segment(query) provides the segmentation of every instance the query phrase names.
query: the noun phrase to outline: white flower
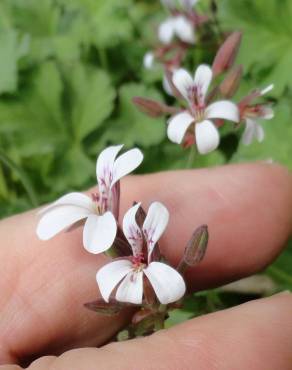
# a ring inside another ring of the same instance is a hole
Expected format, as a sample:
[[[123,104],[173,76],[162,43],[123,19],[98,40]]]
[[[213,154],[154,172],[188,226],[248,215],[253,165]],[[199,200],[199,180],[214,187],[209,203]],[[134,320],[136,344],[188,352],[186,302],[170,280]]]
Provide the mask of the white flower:
[[[188,103],[189,109],[175,115],[169,120],[167,133],[170,140],[181,145],[187,131],[193,126],[196,143],[199,153],[206,154],[214,150],[218,147],[220,140],[218,129],[212,121],[214,119],[222,119],[239,122],[239,111],[237,105],[227,100],[215,102],[209,105],[206,104],[206,99],[207,91],[211,83],[213,75],[210,67],[206,65],[200,65],[196,70],[194,78],[184,69],[180,69],[175,72],[173,76],[173,82],[175,86]]]
[[[184,281],[181,275],[174,269],[166,264],[159,262],[151,261],[151,254],[157,242],[167,226],[169,218],[169,214],[165,206],[158,202],[153,202],[150,207],[142,228],[137,225],[136,218],[136,214],[140,206],[139,203],[128,210],[123,219],[123,231],[133,251],[133,257],[130,259],[118,260],[111,262],[100,269],[96,276],[97,282],[103,299],[108,302],[110,296],[114,289],[118,286],[115,297],[119,302],[127,302],[135,304],[141,304],[143,299],[143,274],[147,277],[159,301],[163,304],[167,304],[179,300],[185,293],[186,289]]]
[[[248,107],[244,110],[245,129],[242,136],[242,143],[245,145],[250,145],[254,139],[261,143],[264,139],[265,135],[264,130],[262,126],[258,121],[262,119],[269,120],[274,118],[274,113],[271,107],[262,104]],[[269,85],[268,87],[259,92],[258,96],[263,96],[270,92],[273,89],[274,85]]]
[[[83,234],[83,243],[86,250],[95,254],[103,252],[110,248],[116,236],[117,226],[115,216],[118,217],[119,199],[119,180],[124,176],[128,174],[138,167],[142,161],[143,155],[139,149],[133,149],[128,151],[116,158],[123,145],[109,147],[102,151],[97,159],[96,172],[99,190],[99,195],[93,194],[91,198],[84,194],[75,192],[65,195],[41,211],[42,216],[37,227],[37,235],[42,240],[47,240],[78,222],[86,219]]]
[[[188,18],[181,14],[181,15],[174,16],[170,17],[160,24],[158,31],[158,37],[161,43],[165,44],[169,44],[175,36],[179,38],[182,41],[187,43],[194,44],[196,40],[195,35],[195,28],[192,22]]]
[[[154,62],[155,58],[153,53],[151,52],[147,52],[144,56],[143,62],[144,68],[148,69],[152,69],[153,67]]]

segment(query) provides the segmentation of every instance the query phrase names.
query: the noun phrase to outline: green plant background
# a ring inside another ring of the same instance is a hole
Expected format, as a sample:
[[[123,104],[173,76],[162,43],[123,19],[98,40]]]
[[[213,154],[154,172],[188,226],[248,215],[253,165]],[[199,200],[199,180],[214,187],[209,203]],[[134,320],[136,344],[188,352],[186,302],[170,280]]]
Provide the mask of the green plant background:
[[[156,39],[154,31],[156,23],[165,16],[158,1],[112,0],[1,0],[0,7],[0,213],[2,217],[37,206],[71,190],[84,189],[95,184],[94,170],[97,153],[107,145],[113,143],[124,143],[128,148],[137,145],[143,149],[146,159],[139,171],[144,173],[185,166],[188,154],[180,148],[168,142],[165,137],[164,119],[153,120],[138,112],[131,102],[131,98],[136,95],[168,99],[161,89],[161,70],[148,72],[142,68],[142,57]],[[288,0],[217,0],[220,30],[244,30],[243,43],[238,62],[244,64],[245,72],[241,94],[255,87],[275,83],[275,89],[272,94],[275,103],[276,117],[273,121],[266,123],[266,140],[261,144],[254,143],[249,148],[238,145],[239,135],[226,132],[220,150],[208,156],[198,158],[194,166],[203,167],[233,162],[271,159],[292,168],[292,124],[291,120],[292,98],[291,94],[292,28],[292,2]],[[196,300],[188,301],[184,310],[175,313],[170,319],[170,323],[182,321],[196,314],[228,306],[246,299],[238,293],[232,301],[216,291],[201,294]],[[278,284],[279,288],[292,288],[292,245],[267,272]],[[209,46],[196,48],[190,53],[187,63],[191,69],[201,62],[211,62],[216,49]],[[209,0],[201,0],[201,10],[209,11]]]

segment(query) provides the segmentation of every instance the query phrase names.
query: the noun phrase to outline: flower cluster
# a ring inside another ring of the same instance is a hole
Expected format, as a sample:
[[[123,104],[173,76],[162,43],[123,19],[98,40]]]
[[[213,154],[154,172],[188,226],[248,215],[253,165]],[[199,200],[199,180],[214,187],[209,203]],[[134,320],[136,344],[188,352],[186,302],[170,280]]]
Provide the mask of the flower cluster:
[[[120,191],[120,180],[138,167],[144,159],[140,149],[132,149],[119,156],[122,145],[108,147],[102,151],[97,160],[96,171],[98,186],[98,192],[93,192],[91,196],[75,192],[65,195],[40,211],[40,218],[37,228],[37,235],[42,240],[48,240],[63,230],[70,230],[72,225],[83,226],[83,245],[87,251],[94,254],[104,253],[116,257],[97,272],[96,279],[103,301],[98,303],[87,304],[87,307],[100,312],[120,309],[129,304],[150,308],[150,315],[156,315],[158,308],[161,316],[161,311],[160,305],[172,304],[178,301],[185,295],[186,287],[182,274],[186,266],[190,266],[198,262],[198,255],[202,256],[202,247],[197,237],[195,243],[190,243],[186,250],[178,269],[172,268],[161,254],[158,242],[165,230],[169,220],[169,212],[163,204],[157,201],[151,204],[147,214],[143,210],[141,203],[135,203],[124,215],[122,225],[119,225]],[[206,238],[207,229],[205,227],[198,233]],[[207,244],[203,244],[203,255]],[[164,315],[168,311],[165,305]],[[189,255],[195,255],[190,260]]]
[[[144,57],[143,64],[146,69],[152,69],[155,65],[155,64],[163,66],[164,70],[163,87],[168,94],[172,95],[171,89],[169,86],[167,76],[168,72],[173,72],[179,67],[185,58],[187,51],[197,42],[197,30],[202,25],[208,21],[208,17],[200,14],[194,9],[199,0],[161,0],[162,5],[164,6],[169,15],[165,20],[161,22],[157,28],[157,44],[153,47],[153,51],[147,52]]]
[[[187,70],[178,66],[166,75],[167,81],[166,85],[171,94],[177,98],[180,103],[179,107],[171,107],[147,98],[137,97],[133,100],[139,109],[150,116],[171,115],[167,122],[167,135],[170,140],[185,147],[195,145],[199,154],[206,154],[214,150],[219,146],[220,140],[219,129],[227,120],[234,123],[233,127],[237,129],[243,125],[245,126],[242,138],[243,144],[248,145],[256,138],[260,143],[264,138],[264,130],[258,121],[272,119],[274,115],[270,105],[263,103],[255,103],[256,99],[263,97],[273,89],[273,84],[262,90],[255,90],[238,102],[232,101],[239,88],[243,72],[242,67],[234,65],[241,41],[241,35],[238,31],[229,36],[219,50],[211,67],[205,64],[200,65],[195,71],[194,78]]]

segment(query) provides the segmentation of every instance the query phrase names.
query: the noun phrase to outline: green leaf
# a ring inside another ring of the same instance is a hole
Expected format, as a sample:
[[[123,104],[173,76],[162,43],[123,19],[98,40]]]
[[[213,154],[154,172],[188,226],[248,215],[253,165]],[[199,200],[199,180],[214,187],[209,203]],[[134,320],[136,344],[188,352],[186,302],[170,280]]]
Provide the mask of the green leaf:
[[[123,143],[129,147],[136,145],[146,147],[159,144],[164,138],[166,134],[165,130],[166,118],[156,118],[154,119],[138,111],[132,102],[132,98],[135,96],[141,96],[150,97],[156,100],[162,100],[161,96],[154,88],[147,88],[141,84],[134,83],[130,83],[122,86],[119,92],[119,107],[117,115],[118,118],[111,122],[101,139],[101,143],[105,143],[109,142],[116,143]]]
[[[52,170],[47,179],[47,184],[53,189],[55,193],[67,192],[71,189],[76,191],[76,188],[84,190],[84,189],[88,184],[89,179],[94,178],[95,174],[95,164],[89,159],[80,146],[75,145],[70,148],[64,150],[63,155],[57,158],[55,165]]]
[[[0,94],[5,93],[12,93],[16,91],[18,84],[18,65],[17,67],[19,57],[26,53],[27,50],[24,49],[24,46],[19,43],[17,32],[13,30],[0,30],[0,88]]]
[[[292,164],[291,160],[292,156],[292,148],[291,144],[292,140],[291,106],[288,100],[283,100],[277,107],[275,110],[275,118],[270,121],[261,121],[265,131],[265,138],[262,143],[254,142],[249,146],[245,146],[241,143],[231,162],[239,162],[259,160],[272,160],[280,163],[292,169]]]
[[[54,62],[45,62],[34,76],[31,86],[24,91],[19,98],[11,100],[2,101],[0,104],[0,131],[7,134],[12,137],[14,144],[22,155],[26,157],[36,154],[46,153],[52,151],[68,138],[68,133],[66,130],[61,103],[63,90],[63,87],[59,73]]]
[[[80,141],[102,124],[105,119],[109,116],[112,111],[114,106],[113,103],[115,96],[115,91],[111,85],[110,77],[102,70],[90,68],[86,68],[81,64],[76,66],[70,74],[70,82],[72,89],[72,118],[73,130],[76,138]]]
[[[254,73],[263,85],[275,82],[275,89],[272,93],[276,96],[281,94],[284,90],[286,86],[292,87],[292,82],[290,77],[291,71],[292,47],[291,49],[292,37],[292,25],[291,21],[292,13],[292,4],[290,0],[282,0],[279,4],[279,0],[243,0],[239,1],[229,0],[222,0],[219,5],[220,15],[220,19],[224,27],[230,30],[238,29],[244,31],[244,36],[238,62],[243,64],[245,68]]]

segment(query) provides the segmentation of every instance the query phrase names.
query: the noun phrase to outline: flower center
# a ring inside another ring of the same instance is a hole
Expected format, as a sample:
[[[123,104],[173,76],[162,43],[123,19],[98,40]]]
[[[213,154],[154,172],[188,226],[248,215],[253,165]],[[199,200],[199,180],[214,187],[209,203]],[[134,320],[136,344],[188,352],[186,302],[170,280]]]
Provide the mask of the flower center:
[[[205,117],[205,109],[201,108],[196,108],[198,109],[195,109],[192,113],[195,119],[196,123],[198,123],[204,121]]]
[[[97,215],[101,215],[105,213],[107,208],[107,198],[103,196],[100,196],[98,193],[94,192],[96,193],[91,193],[91,198],[94,204],[94,209]]]
[[[131,260],[133,265],[133,270],[136,272],[138,272],[142,271],[145,267],[145,262],[143,254],[138,254],[140,255],[132,256]]]

